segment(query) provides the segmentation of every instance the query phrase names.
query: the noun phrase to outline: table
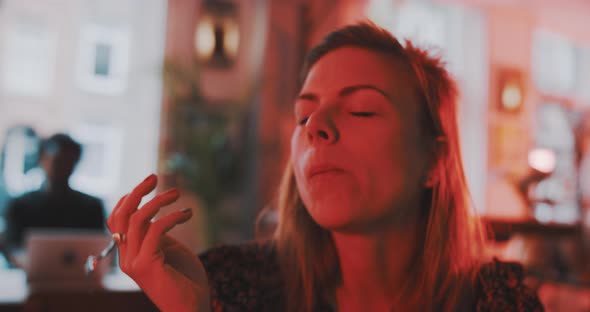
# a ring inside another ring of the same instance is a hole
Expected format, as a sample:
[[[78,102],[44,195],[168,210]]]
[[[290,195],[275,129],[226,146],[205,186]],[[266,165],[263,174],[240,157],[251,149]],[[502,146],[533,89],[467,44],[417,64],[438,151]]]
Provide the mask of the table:
[[[23,312],[84,311],[110,312],[137,311],[159,311],[133,281],[127,276],[119,271],[105,275],[102,282],[104,289],[90,292],[86,291],[78,291],[42,292],[30,293],[27,285],[25,272],[18,269],[0,270],[0,312]]]

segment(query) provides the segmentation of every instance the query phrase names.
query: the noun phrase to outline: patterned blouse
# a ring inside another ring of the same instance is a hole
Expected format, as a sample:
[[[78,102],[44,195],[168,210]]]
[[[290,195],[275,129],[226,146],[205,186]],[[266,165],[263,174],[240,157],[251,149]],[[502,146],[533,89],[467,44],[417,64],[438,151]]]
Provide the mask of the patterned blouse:
[[[251,243],[237,246],[223,246],[211,249],[199,256],[208,274],[211,293],[212,312],[257,311],[284,311],[284,300],[281,277],[275,250],[270,244],[259,244]],[[495,260],[480,269],[478,282],[476,286],[473,311],[483,312],[490,311],[499,311],[530,312],[544,311],[543,307],[535,293],[523,284],[524,272],[522,266],[516,263],[508,263]],[[321,312],[330,312],[334,310],[328,303],[320,303],[315,310]]]

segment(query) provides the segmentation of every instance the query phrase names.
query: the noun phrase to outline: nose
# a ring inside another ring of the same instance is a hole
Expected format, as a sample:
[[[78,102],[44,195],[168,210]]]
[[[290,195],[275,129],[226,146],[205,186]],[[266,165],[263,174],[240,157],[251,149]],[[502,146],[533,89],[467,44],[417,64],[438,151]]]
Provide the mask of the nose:
[[[317,143],[332,144],[336,142],[339,138],[339,133],[334,122],[333,118],[331,118],[327,112],[318,111],[309,116],[306,125],[307,135],[309,143]]]

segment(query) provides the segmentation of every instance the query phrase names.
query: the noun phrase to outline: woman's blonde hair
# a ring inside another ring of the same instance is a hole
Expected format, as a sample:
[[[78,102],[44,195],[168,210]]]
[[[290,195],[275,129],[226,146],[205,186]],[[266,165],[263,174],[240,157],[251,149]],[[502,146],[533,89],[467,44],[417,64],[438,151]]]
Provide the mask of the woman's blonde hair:
[[[411,304],[420,305],[421,309],[450,311],[457,310],[471,299],[466,294],[475,280],[484,238],[479,222],[471,209],[467,187],[460,154],[459,137],[456,116],[457,89],[455,83],[439,59],[416,47],[407,41],[405,47],[388,32],[368,22],[342,28],[331,33],[308,54],[303,72],[305,76],[310,68],[322,57],[333,50],[347,46],[359,47],[388,56],[405,64],[414,77],[421,113],[420,120],[421,128],[426,135],[424,144],[436,145],[436,158],[430,173],[437,178],[432,187],[424,188],[424,232],[421,243],[422,247],[416,263],[414,280],[408,282],[409,287],[403,297]],[[292,311],[312,311],[318,302],[333,294],[340,281],[340,271],[337,253],[329,232],[318,225],[308,213],[299,195],[292,167],[289,162],[284,172],[277,200],[277,207],[279,216],[278,225],[273,238],[276,244],[279,262],[284,277],[287,300],[287,310]]]

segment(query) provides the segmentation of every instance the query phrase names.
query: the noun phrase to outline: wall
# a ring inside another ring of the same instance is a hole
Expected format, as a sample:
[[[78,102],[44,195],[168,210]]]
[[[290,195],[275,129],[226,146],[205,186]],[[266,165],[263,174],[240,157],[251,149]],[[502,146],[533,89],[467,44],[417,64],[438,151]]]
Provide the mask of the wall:
[[[588,13],[590,9],[589,3],[580,1],[572,1],[564,3],[556,1],[545,1],[534,6],[520,5],[497,5],[487,1],[480,1],[485,3],[479,7],[487,17],[490,42],[489,64],[491,68],[489,102],[489,115],[490,125],[489,129],[490,143],[487,207],[486,211],[492,216],[518,219],[527,217],[529,212],[515,190],[511,182],[526,174],[528,152],[533,143],[534,115],[537,103],[541,101],[544,95],[533,85],[532,78],[531,58],[534,32],[539,29],[547,30],[561,35],[582,46],[590,46],[590,28],[586,27]],[[516,114],[499,112],[498,107],[498,73],[503,68],[510,68],[520,71],[523,76],[525,95],[523,110]],[[568,98],[561,98],[579,109],[584,109],[584,101],[572,96]]]
[[[488,192],[486,210],[486,214],[490,216],[508,218],[526,218],[527,210],[511,182],[526,173],[528,151],[531,146],[532,112],[534,111],[535,97],[530,76],[530,59],[534,18],[528,11],[509,8],[494,7],[484,9],[488,24],[490,80],[488,108],[489,127],[488,131],[490,146],[489,150],[488,175]],[[502,112],[498,109],[499,105],[498,84],[499,70],[504,68],[513,69],[522,72],[526,92],[522,111],[516,114]]]
[[[119,197],[149,173],[155,171],[157,162],[159,117],[161,96],[160,67],[163,53],[166,6],[163,0],[86,1],[73,0],[35,1],[31,0],[5,0],[0,4],[0,30],[3,39],[0,48],[0,60],[7,61],[2,53],[6,51],[5,39],[10,28],[26,20],[47,31],[55,37],[54,50],[48,58],[54,57],[51,68],[50,88],[46,94],[39,96],[32,96],[10,93],[3,89],[0,94],[0,132],[14,124],[32,124],[44,137],[56,131],[71,131],[81,124],[100,125],[116,129],[120,135],[120,149],[117,154],[118,162],[107,164],[103,172],[113,168],[99,190],[91,187],[87,191],[94,192],[104,198],[109,209]],[[80,29],[91,22],[115,28],[122,27],[130,30],[129,70],[124,91],[116,96],[85,91],[80,88],[76,78]],[[0,64],[1,69],[8,64]]]

